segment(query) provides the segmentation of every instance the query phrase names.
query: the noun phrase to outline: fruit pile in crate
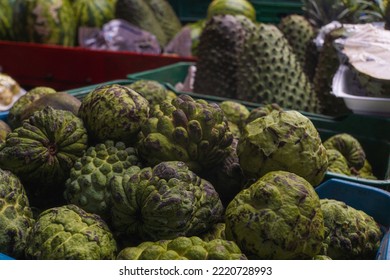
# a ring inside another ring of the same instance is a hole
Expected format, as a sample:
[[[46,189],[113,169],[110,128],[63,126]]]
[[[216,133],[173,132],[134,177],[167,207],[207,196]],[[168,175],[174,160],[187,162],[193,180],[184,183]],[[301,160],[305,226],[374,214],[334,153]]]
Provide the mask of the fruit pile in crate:
[[[341,198],[325,192],[328,188],[322,185],[327,170],[359,170],[362,176],[372,176],[366,162],[365,154],[358,142],[349,135],[339,134],[323,142],[312,120],[295,110],[285,110],[275,105],[261,107],[250,112],[239,103],[231,102],[217,103],[172,92],[159,82],[147,80],[134,81],[124,80],[94,86],[80,94],[61,93],[46,87],[34,88],[21,97],[11,108],[7,120],[9,126],[0,141],[0,252],[16,259],[212,259],[226,260],[270,259],[372,259],[383,257],[382,249],[390,222],[373,208],[386,209],[390,204],[390,194],[385,191],[364,186],[350,188],[349,198],[354,195],[354,190],[365,190],[370,194],[359,200],[360,204],[350,205]],[[342,191],[345,181],[337,188]],[[376,203],[366,205],[374,198]]]

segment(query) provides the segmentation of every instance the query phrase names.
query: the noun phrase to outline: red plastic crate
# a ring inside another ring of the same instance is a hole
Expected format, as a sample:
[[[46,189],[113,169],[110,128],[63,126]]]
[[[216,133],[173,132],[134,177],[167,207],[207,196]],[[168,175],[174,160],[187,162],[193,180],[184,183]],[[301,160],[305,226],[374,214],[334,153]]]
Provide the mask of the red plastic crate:
[[[182,61],[196,61],[195,57],[183,57],[168,55],[153,55],[122,51],[116,51],[94,50],[78,47],[64,47],[60,46],[18,42],[0,41],[0,67],[1,71],[10,75],[20,84],[27,89],[38,86],[48,86],[58,90],[65,90],[105,82],[110,80],[126,78],[128,74],[152,69]]]

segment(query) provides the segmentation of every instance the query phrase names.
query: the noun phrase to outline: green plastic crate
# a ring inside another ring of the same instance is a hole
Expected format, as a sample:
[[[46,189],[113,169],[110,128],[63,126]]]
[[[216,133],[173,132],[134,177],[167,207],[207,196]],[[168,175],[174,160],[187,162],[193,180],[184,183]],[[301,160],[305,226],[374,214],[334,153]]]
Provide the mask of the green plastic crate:
[[[379,180],[373,180],[365,179],[328,172],[325,179],[337,178],[378,187],[384,189],[390,190],[390,118],[352,114],[338,117],[334,117],[304,112],[300,112],[311,120],[318,130],[323,141],[329,138],[329,137],[338,133],[349,133],[359,140],[367,154],[367,157],[373,168],[373,172],[377,176]],[[183,82],[188,72],[188,68],[195,63],[188,63],[182,62],[142,72],[131,74],[126,77],[131,80],[147,79],[157,81],[166,85],[173,90],[175,90],[174,85],[180,82]],[[182,92],[175,92],[179,94],[188,94],[194,97],[203,99],[214,102],[221,102],[228,99],[225,98],[202,94]],[[262,105],[250,102],[237,101],[247,106],[251,110]]]
[[[256,15],[257,21],[267,23],[279,23],[280,19],[285,16],[289,14],[302,14],[302,5],[301,0],[276,0],[272,1],[266,0],[253,0],[249,2],[251,2],[254,7],[256,11]],[[207,14],[207,9],[211,1],[189,0],[169,0],[170,3],[178,16],[183,23],[194,22],[200,19],[206,18]]]

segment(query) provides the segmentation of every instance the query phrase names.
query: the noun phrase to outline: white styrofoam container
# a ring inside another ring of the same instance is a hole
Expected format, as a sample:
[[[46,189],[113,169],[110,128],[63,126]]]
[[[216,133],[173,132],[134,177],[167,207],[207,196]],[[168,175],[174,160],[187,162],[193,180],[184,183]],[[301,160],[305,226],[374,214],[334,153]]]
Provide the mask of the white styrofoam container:
[[[380,98],[370,97],[364,96],[365,94],[364,90],[360,88],[353,78],[353,74],[350,70],[348,66],[341,64],[338,70],[333,78],[332,92],[336,97],[343,98],[346,106],[350,109],[355,113],[359,114],[370,115],[390,116],[390,98]]]

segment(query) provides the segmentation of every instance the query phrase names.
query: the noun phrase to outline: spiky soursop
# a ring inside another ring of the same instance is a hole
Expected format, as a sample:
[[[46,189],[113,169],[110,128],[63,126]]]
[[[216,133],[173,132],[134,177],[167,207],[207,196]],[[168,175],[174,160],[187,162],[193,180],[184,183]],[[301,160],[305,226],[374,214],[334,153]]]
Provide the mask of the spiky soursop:
[[[321,112],[320,104],[308,78],[287,40],[279,29],[275,25],[269,24],[258,24],[255,29],[246,40],[239,61],[237,78],[238,80],[238,87],[237,98],[243,100],[266,104],[276,103],[283,108],[317,113]]]
[[[82,101],[79,111],[79,115],[86,127],[91,140],[97,143],[108,140],[119,141],[129,144],[134,143],[141,126],[149,118],[149,104],[147,100],[135,91],[125,86],[114,84],[108,85],[98,86],[87,95]]]
[[[52,208],[46,210],[40,214],[29,235],[28,244],[26,251],[26,257],[30,259],[47,260],[111,260],[115,259],[117,252],[117,245],[110,230],[105,222],[97,215],[89,213],[74,205],[64,205],[64,206]]]
[[[243,51],[243,47],[246,37],[250,34],[252,29],[255,29],[255,24],[245,16],[239,15],[219,15],[211,18],[206,24],[201,34],[197,51],[197,67],[194,85],[194,92],[231,98],[235,98],[240,90],[237,73],[240,59]]]
[[[224,209],[217,193],[212,185],[207,181],[202,179],[190,170],[182,161],[161,162],[153,168],[146,168],[139,170],[134,170],[122,176],[115,176],[111,183],[112,211],[112,221],[113,229],[120,235],[131,239],[137,237],[142,240],[155,241],[166,239],[171,239],[181,236],[195,236],[206,231],[215,223],[221,221]]]
[[[137,146],[140,157],[151,166],[153,166],[164,161],[183,161],[195,172],[200,172],[214,166],[222,161],[230,154],[233,137],[229,129],[222,110],[216,103],[209,103],[203,100],[195,100],[187,95],[181,95],[170,102],[162,102],[160,106],[154,107],[150,117],[142,126]]]
[[[109,186],[111,178],[116,175],[121,175],[132,166],[141,166],[136,150],[132,147],[126,147],[125,143],[119,142],[115,143],[112,141],[108,140],[104,143],[89,147],[85,154],[76,161],[70,172],[70,176],[66,182],[65,197],[68,203],[75,204],[88,212],[97,214],[106,220],[108,220],[111,208],[110,188]]]
[[[301,15],[293,14],[282,18],[278,26],[278,27],[282,32],[287,39],[293,50],[296,55],[297,59],[301,64],[305,72],[311,81],[314,77],[316,64],[318,59],[318,54],[316,46],[314,42],[314,38],[316,37],[317,33],[315,29],[306,17]]]
[[[55,110],[50,107],[49,107],[35,113],[18,128],[8,135],[6,141],[0,148],[0,168],[6,169],[11,171],[18,176],[26,187],[27,192],[32,191],[37,198],[45,200],[50,197],[49,201],[53,201],[62,196],[65,181],[69,176],[70,170],[77,159],[82,156],[87,147],[87,132],[81,120],[70,112],[59,110]],[[34,185],[34,191],[30,189]]]
[[[379,226],[373,218],[364,212],[347,205],[343,202],[331,199],[321,199],[321,208],[323,213],[325,229],[325,254],[333,259],[374,259],[379,248],[382,236],[383,235]]]
[[[320,200],[313,187],[303,178],[295,174],[283,171],[275,171],[267,174],[258,180],[248,188],[241,191],[228,206],[225,213],[226,228],[225,232],[227,240],[234,240],[247,257],[253,259],[302,259],[311,258],[319,254],[324,242],[324,223],[321,209]]]
[[[118,254],[117,259],[124,260],[247,260],[246,256],[242,254],[240,249],[234,242],[220,239],[216,239],[209,241],[204,241],[194,235],[193,237],[179,237],[172,240],[163,240],[155,242],[144,242],[136,247],[129,247],[124,249]]]
[[[0,248],[0,252],[8,255],[16,259],[24,257],[24,251],[27,244],[26,241],[31,228],[34,222],[33,216],[27,195],[23,186],[19,179],[13,174],[11,172],[0,169]]]
[[[74,46],[76,35],[76,22],[71,2],[68,0],[32,0],[28,3],[27,24],[28,34],[30,42],[59,45],[68,46]]]
[[[9,111],[7,121],[12,128],[16,128],[20,126],[21,126],[22,123],[21,116],[25,108],[26,108],[35,101],[39,99],[44,95],[56,93],[56,90],[52,88],[48,87],[36,87],[26,92],[26,94],[22,95],[13,105]]]
[[[259,118],[246,125],[242,136],[238,144],[237,151],[239,158],[241,167],[248,178],[257,179],[269,172],[281,170],[292,172],[304,178],[314,186],[320,184],[324,177],[327,170],[328,164],[326,150],[322,143],[320,136],[310,119],[295,111],[273,111],[269,115]]]

